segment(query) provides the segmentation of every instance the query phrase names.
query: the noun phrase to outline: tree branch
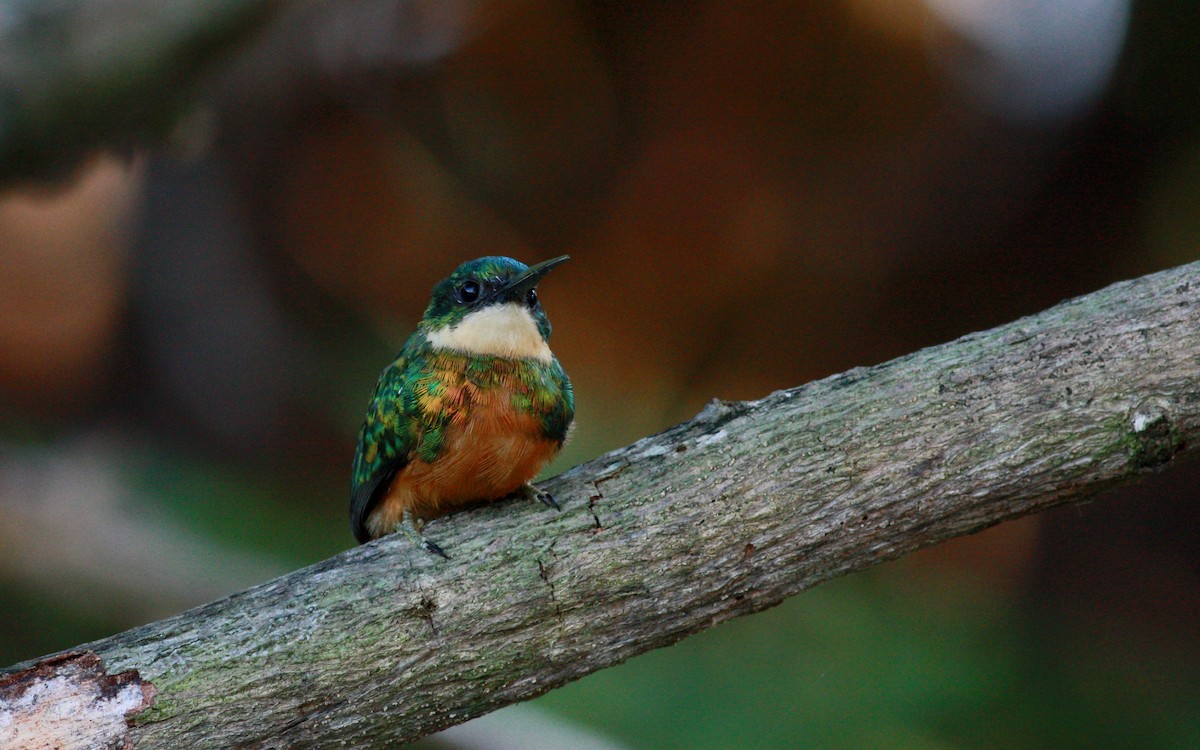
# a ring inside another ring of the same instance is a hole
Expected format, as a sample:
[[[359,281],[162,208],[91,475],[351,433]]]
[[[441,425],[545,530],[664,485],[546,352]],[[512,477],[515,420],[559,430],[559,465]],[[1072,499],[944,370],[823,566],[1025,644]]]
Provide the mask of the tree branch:
[[[176,132],[197,99],[213,99],[226,114],[246,108],[282,108],[283,89],[323,86],[335,91],[379,88],[381,76],[398,75],[441,58],[474,32],[477,0],[433,3],[417,0],[33,0],[17,0],[0,5],[0,187],[24,181],[55,183],[74,175],[82,163],[96,151],[126,152],[163,141]]]
[[[154,0],[58,0],[54,2],[14,2],[0,9],[0,185],[19,179],[54,180],[71,174],[88,155],[99,149],[123,151],[141,142],[159,140],[173,127],[205,73],[229,56],[230,51],[262,27],[281,0],[175,0],[165,3]]]
[[[1165,465],[1196,444],[1200,425],[1200,263],[1115,285],[1004,326],[869,368],[860,368],[750,403],[712,403],[697,418],[571,470],[546,484],[565,505],[558,515],[530,503],[504,502],[430,523],[426,531],[452,552],[450,562],[424,553],[396,534],[212,604],[87,645],[111,671],[137,670],[158,696],[128,732],[138,748],[255,746],[379,748],[410,740],[546,690],[736,616],[764,609],[818,583],[1002,521],[1085,497]]]

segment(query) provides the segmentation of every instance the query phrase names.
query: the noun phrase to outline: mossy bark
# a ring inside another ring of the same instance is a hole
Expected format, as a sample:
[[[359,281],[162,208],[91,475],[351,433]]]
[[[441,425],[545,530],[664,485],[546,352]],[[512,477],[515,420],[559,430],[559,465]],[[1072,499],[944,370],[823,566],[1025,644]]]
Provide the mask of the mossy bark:
[[[1087,496],[1173,462],[1200,438],[1200,263],[1109,287],[1010,324],[873,367],[857,369],[748,403],[713,403],[694,419],[590,462],[546,483],[565,508],[557,514],[534,503],[508,501],[434,521],[425,530],[453,555],[449,561],[424,553],[398,534],[198,609],[85,646],[99,655],[110,671],[136,670],[159,691],[154,706],[137,716],[131,735],[137,747],[383,748],[410,740],[546,690],[736,616],[762,610],[815,584],[990,525]]]

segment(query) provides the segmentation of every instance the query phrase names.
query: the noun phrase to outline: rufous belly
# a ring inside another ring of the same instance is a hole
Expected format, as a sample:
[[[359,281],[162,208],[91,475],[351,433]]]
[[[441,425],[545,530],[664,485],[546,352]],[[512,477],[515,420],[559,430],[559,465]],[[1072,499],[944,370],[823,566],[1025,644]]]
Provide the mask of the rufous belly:
[[[515,410],[508,403],[507,394],[496,394],[495,398],[484,398],[465,409],[446,427],[442,447],[437,458],[431,463],[416,458],[398,472],[367,522],[368,530],[375,536],[390,533],[401,519],[406,508],[417,518],[426,520],[447,514],[464,505],[501,498],[512,493],[535,477],[560,448],[559,443],[543,438],[540,426],[532,415]]]

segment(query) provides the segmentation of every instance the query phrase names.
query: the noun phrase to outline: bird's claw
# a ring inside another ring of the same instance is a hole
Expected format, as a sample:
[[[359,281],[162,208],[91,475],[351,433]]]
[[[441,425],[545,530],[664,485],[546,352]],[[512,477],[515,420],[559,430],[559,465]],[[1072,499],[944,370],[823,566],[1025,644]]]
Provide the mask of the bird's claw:
[[[449,560],[449,556],[440,545],[426,538],[423,534],[421,528],[423,524],[413,516],[410,510],[404,509],[401,521],[397,525],[396,529],[402,532],[427,552]]]
[[[561,507],[552,494],[541,490],[536,490],[536,498],[545,505],[557,511],[561,511]]]
[[[421,544],[422,548],[428,552],[443,558],[449,560],[450,556],[436,543],[427,539],[422,539]]]
[[[537,500],[548,507],[560,512],[562,508],[552,494],[536,487],[531,484],[525,484],[518,493],[527,498]]]

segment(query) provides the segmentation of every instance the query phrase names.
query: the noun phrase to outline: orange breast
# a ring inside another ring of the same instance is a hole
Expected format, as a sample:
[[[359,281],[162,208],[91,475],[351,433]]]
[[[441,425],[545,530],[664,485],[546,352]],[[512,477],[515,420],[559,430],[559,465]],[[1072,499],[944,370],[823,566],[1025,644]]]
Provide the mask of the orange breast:
[[[515,491],[535,477],[542,468],[559,450],[558,442],[544,439],[540,426],[533,416],[512,408],[508,391],[499,388],[477,391],[472,394],[470,408],[462,410],[446,428],[441,451],[432,464],[416,458],[396,475],[383,498],[368,520],[369,531],[377,535],[392,531],[407,507],[416,518],[429,519],[446,514],[466,504],[501,498]]]

